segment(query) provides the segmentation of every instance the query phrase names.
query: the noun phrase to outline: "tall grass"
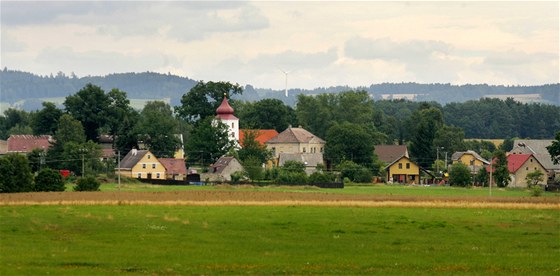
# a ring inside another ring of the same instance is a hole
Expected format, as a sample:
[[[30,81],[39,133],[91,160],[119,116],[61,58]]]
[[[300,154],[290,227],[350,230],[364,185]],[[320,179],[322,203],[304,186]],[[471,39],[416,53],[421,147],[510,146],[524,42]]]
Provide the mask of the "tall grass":
[[[560,245],[558,244],[560,223],[557,210],[533,210],[442,208],[380,208],[309,206],[144,206],[82,206],[0,206],[0,264],[0,275],[26,275],[49,274],[53,275],[130,274],[171,275],[248,274],[270,275],[275,274],[327,274],[331,275],[396,274],[509,274],[556,275],[559,269]]]

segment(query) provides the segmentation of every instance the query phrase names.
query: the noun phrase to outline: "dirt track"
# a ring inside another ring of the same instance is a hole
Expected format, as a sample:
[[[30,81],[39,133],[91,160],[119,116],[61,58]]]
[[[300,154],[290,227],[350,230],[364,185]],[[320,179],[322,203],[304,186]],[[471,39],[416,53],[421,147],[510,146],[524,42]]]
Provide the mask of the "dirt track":
[[[531,209],[560,209],[560,198],[556,197],[493,197],[453,196],[444,197],[440,196],[409,196],[387,195],[341,194],[331,194],[307,192],[229,191],[170,191],[168,192],[67,192],[33,193],[0,194],[0,205],[186,205],[197,206],[201,205],[210,206],[263,206],[267,205],[286,206],[292,205],[305,206],[337,206],[390,207],[441,207]]]

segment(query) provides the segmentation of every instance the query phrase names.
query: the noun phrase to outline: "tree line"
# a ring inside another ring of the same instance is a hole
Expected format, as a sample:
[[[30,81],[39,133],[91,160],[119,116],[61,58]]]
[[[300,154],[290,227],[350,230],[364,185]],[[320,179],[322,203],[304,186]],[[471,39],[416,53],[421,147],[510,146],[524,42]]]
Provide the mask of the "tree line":
[[[469,149],[474,150],[486,158],[491,158],[496,148],[492,143],[480,141],[465,141],[467,131],[460,122],[468,123],[468,131],[489,135],[512,140],[514,136],[525,134],[522,138],[551,138],[560,127],[560,107],[537,104],[522,104],[511,100],[487,99],[443,106],[435,102],[413,102],[402,100],[373,100],[366,91],[348,91],[333,94],[299,95],[294,108],[277,99],[265,99],[253,102],[238,100],[230,100],[242,129],[275,129],[280,132],[291,126],[300,126],[327,141],[324,154],[328,169],[342,170],[347,167],[356,172],[367,171],[379,176],[382,165],[374,154],[375,144],[408,144],[412,159],[425,169],[440,165],[435,161],[442,158],[444,152],[450,153]],[[28,155],[34,170],[40,164],[56,169],[69,169],[79,173],[84,166],[78,160],[86,160],[86,171],[102,171],[114,168],[115,164],[99,162],[101,153],[98,142],[101,134],[107,134],[113,137],[113,148],[123,154],[142,145],[148,148],[158,157],[172,157],[176,149],[181,146],[178,134],[182,134],[185,142],[184,146],[188,162],[203,165],[211,164],[224,154],[235,155],[251,167],[257,167],[271,157],[263,146],[250,141],[255,135],[247,135],[249,140],[241,142],[247,146],[239,150],[228,138],[226,126],[214,120],[216,110],[224,97],[232,98],[244,94],[241,86],[227,82],[206,82],[200,81],[182,95],[179,105],[173,107],[166,103],[158,101],[149,102],[140,112],[131,107],[127,92],[117,89],[106,92],[99,86],[88,84],[74,94],[65,97],[63,109],[46,102],[42,103],[42,109],[30,112],[8,108],[0,117],[0,139],[5,139],[12,134],[52,135],[55,141],[50,150],[45,154],[37,150]],[[491,118],[493,123],[477,125],[483,118]],[[502,150],[507,150],[511,143],[504,143]]]

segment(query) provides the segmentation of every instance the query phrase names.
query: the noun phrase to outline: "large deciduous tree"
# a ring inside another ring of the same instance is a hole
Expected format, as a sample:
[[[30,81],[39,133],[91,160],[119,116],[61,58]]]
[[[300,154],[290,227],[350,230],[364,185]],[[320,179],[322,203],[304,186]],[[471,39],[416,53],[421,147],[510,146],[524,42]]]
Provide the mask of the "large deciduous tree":
[[[230,151],[234,146],[234,142],[229,140],[228,127],[220,121],[215,121],[210,116],[205,119],[197,122],[194,127],[188,140],[185,145],[187,158],[189,162],[196,163],[198,162],[205,165],[213,163],[219,158]]]
[[[4,157],[0,158],[0,192],[4,193],[23,192],[29,192],[33,190],[32,174],[28,162],[27,158],[23,155],[12,153],[14,154],[9,154]]]
[[[374,160],[374,145],[372,137],[361,125],[353,124],[348,122],[344,122],[340,124],[336,124],[329,129],[327,133],[325,149],[325,158],[331,161],[335,166],[345,160],[349,160],[364,166],[371,167]]]
[[[214,116],[217,109],[225,95],[229,97],[229,96],[242,93],[242,87],[237,84],[232,84],[228,82],[211,82],[213,81],[205,82],[201,81],[181,97],[181,106],[176,106],[175,111],[179,117],[191,123],[193,123],[199,120]]]
[[[173,114],[171,107],[166,103],[159,101],[153,101],[146,104],[140,115],[139,121],[136,127],[136,133],[139,133],[149,149],[158,157],[173,157],[174,153],[180,146],[180,140],[174,135],[178,133],[178,123]]]
[[[64,103],[67,112],[73,116],[76,119],[81,122],[84,128],[87,140],[98,141],[99,129],[107,123],[108,117],[108,111],[111,101],[108,95],[99,87],[91,84],[88,84],[75,94],[67,97]]]
[[[467,165],[461,163],[457,163],[452,165],[450,170],[449,177],[449,181],[450,185],[455,186],[469,186],[473,183],[472,182],[471,172]]]
[[[410,152],[413,157],[421,167],[428,168],[433,163],[436,158],[436,149],[434,145],[434,140],[436,136],[436,132],[443,126],[443,117],[441,112],[439,109],[432,107],[425,107],[414,114],[412,119],[417,122],[411,143]]]
[[[272,156],[271,152],[267,149],[265,145],[261,145],[256,139],[258,136],[258,131],[254,130],[245,130],[244,133],[243,139],[241,142],[242,148],[238,150],[238,155],[241,162],[245,162],[247,160],[251,158],[256,158],[261,164],[265,163],[270,160]]]
[[[34,115],[32,126],[34,135],[54,135],[58,127],[59,120],[63,113],[59,108],[57,108],[55,104],[48,102],[42,102],[43,108]]]
[[[253,103],[244,104],[242,112],[236,113],[245,128],[258,129],[274,129],[279,132],[286,130],[290,124],[295,124],[295,111],[290,107],[286,105],[281,101],[277,99],[263,99],[263,100]]]

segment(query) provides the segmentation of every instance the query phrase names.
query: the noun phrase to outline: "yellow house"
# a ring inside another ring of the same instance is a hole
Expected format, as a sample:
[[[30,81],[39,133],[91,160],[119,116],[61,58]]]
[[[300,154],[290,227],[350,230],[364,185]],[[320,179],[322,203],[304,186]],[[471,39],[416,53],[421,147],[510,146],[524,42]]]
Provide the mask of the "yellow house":
[[[166,169],[158,160],[149,150],[140,150],[132,149],[122,160],[118,169],[117,167],[117,172],[124,176],[132,178],[149,179],[166,179]]]
[[[480,169],[490,164],[490,162],[481,157],[479,154],[471,150],[467,150],[466,152],[456,152],[452,155],[451,159],[453,164],[460,163],[464,164],[465,165],[470,169],[472,174],[476,174]]]
[[[406,156],[402,156],[388,165],[385,169],[387,173],[387,181],[397,183],[416,184],[420,184],[420,168],[417,164],[413,162]]]

